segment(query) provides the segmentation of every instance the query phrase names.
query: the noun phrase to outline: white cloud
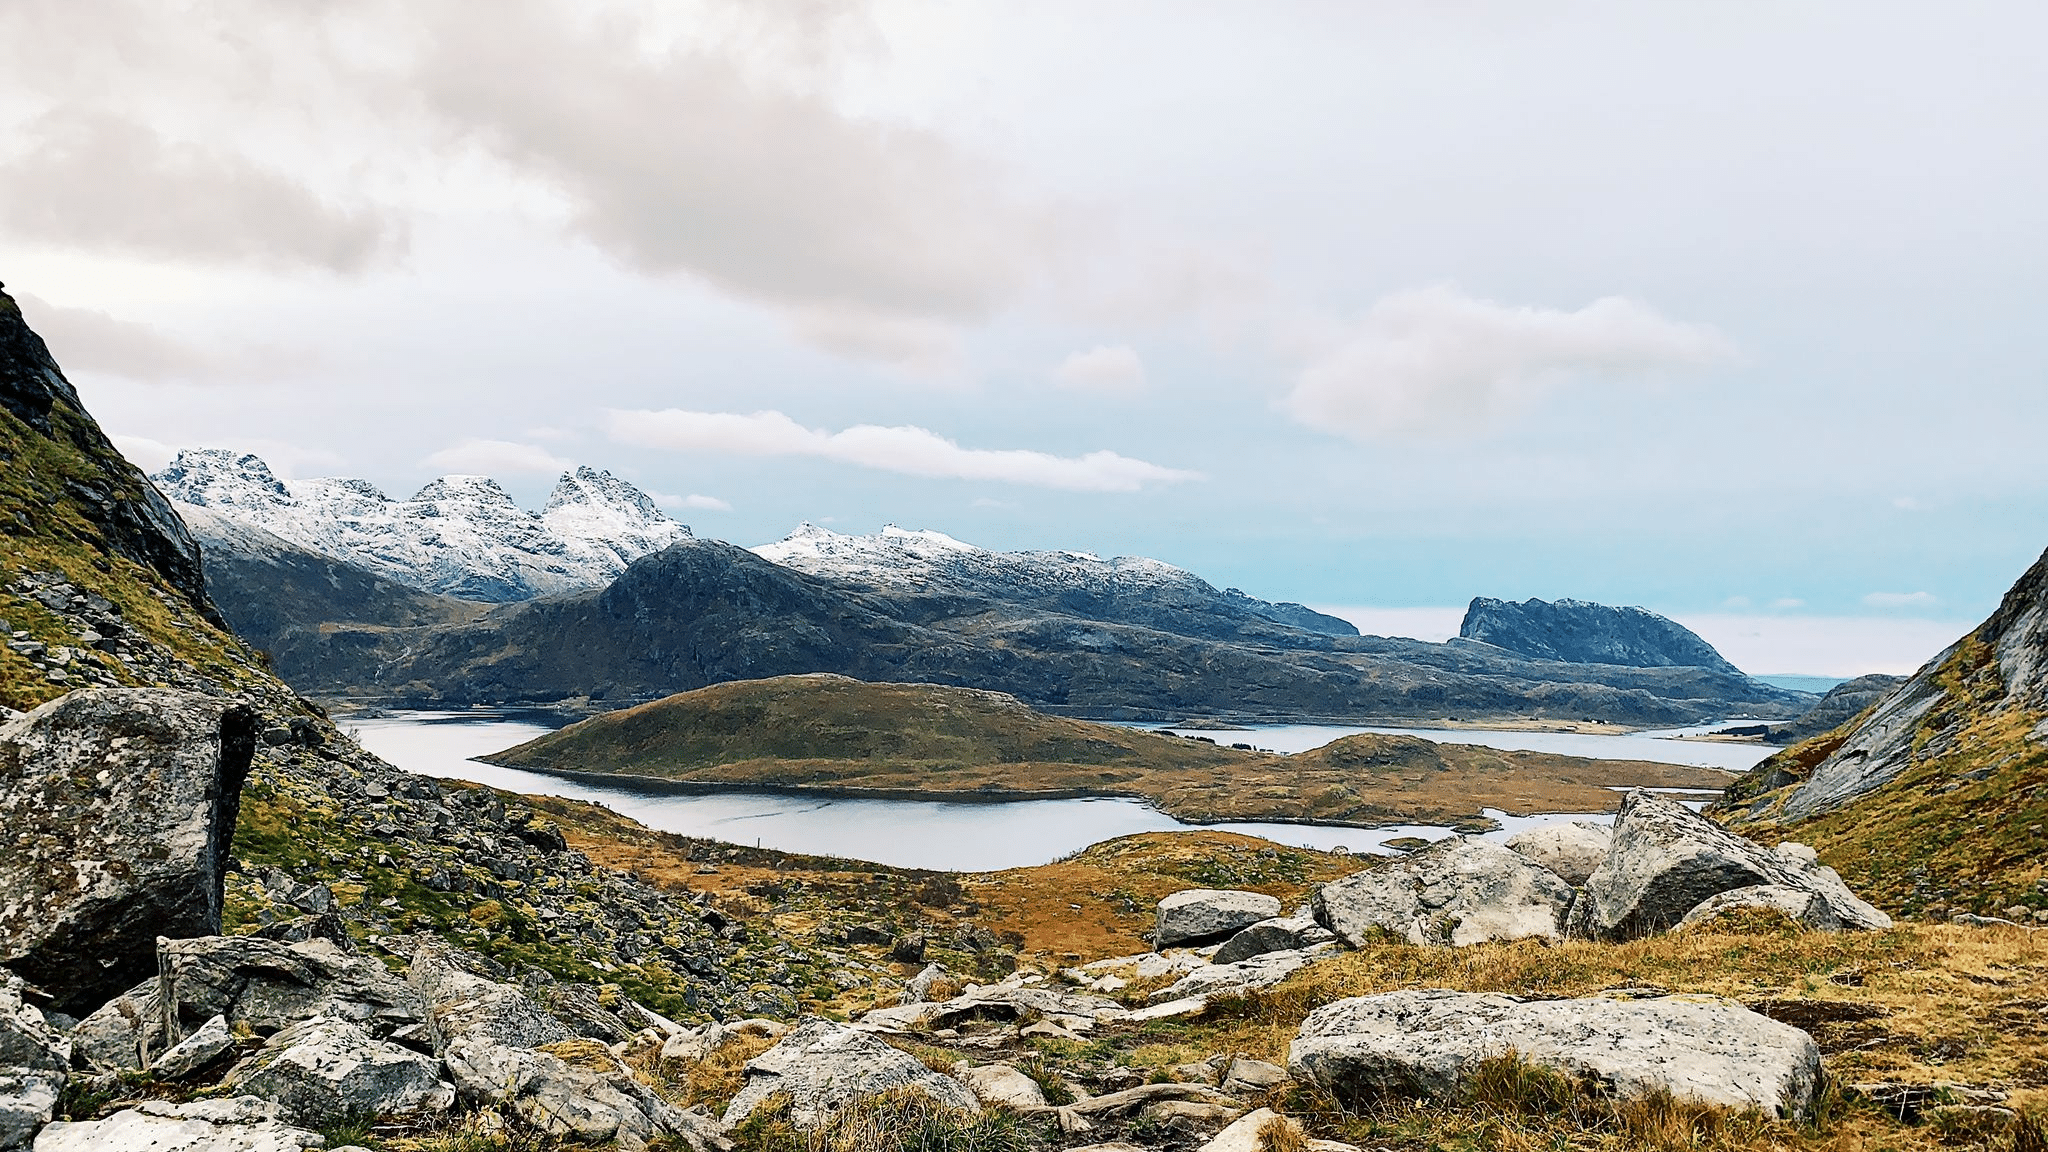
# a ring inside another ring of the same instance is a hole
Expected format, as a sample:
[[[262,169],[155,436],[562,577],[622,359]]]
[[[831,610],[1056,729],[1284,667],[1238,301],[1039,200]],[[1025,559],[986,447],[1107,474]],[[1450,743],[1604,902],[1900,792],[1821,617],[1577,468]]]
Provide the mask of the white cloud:
[[[1784,597],[1771,600],[1770,608],[1784,610],[1792,610],[1804,607],[1806,602],[1802,599],[1791,597]]]
[[[166,466],[176,455],[178,448],[153,439],[133,435],[110,434],[109,438],[116,448],[127,460],[145,472],[154,472]]]
[[[1804,674],[1849,677],[1872,673],[1909,674],[1971,628],[1971,623],[1907,618],[1782,615],[1689,614],[1672,617],[1708,641],[1734,665],[1753,674]]]
[[[572,462],[555,456],[539,446],[499,440],[467,439],[458,444],[438,451],[425,458],[423,464],[460,473],[493,476],[522,473],[556,473],[570,470]]]
[[[1127,346],[1103,346],[1068,356],[1053,372],[1054,382],[1061,387],[1077,391],[1108,393],[1133,393],[1143,391],[1148,383],[1144,366],[1138,354]]]
[[[860,425],[836,432],[808,429],[776,410],[741,414],[667,410],[607,410],[607,432],[620,442],[670,450],[773,457],[811,457],[921,477],[1005,482],[1079,491],[1135,491],[1150,483],[1167,483],[1199,479],[1198,473],[1172,469],[1103,450],[1069,458],[1036,451],[968,449],[921,427]]]
[[[1311,609],[1348,621],[1366,635],[1409,638],[1431,642],[1443,642],[1459,634],[1467,610],[1466,606],[1410,607],[1391,608],[1374,606],[1313,604]]]
[[[1416,431],[1484,430],[1525,409],[1562,382],[1581,375],[1625,376],[1711,362],[1731,354],[1729,344],[1711,328],[1669,320],[1642,303],[1619,297],[1604,297],[1576,311],[1510,306],[1470,296],[1442,285],[1381,297],[1356,326],[1310,360],[1284,403],[1288,412],[1308,426],[1359,439]]]
[[[654,492],[647,492],[648,496],[659,506],[674,510],[700,510],[722,512],[733,512],[733,506],[727,501],[714,497],[699,494],[677,495]]]
[[[123,320],[102,311],[53,305],[25,292],[16,297],[26,319],[44,339],[54,357],[68,371],[105,373],[143,380],[195,377],[213,367],[214,361],[202,351],[147,324]]]
[[[1892,506],[1900,510],[1913,511],[1926,510],[1932,506],[1926,501],[1910,496],[1897,496],[1891,502]]]
[[[1909,593],[1891,592],[1871,592],[1862,598],[1863,603],[1872,607],[1892,609],[1922,607],[1931,606],[1939,602],[1939,598],[1923,590]]]

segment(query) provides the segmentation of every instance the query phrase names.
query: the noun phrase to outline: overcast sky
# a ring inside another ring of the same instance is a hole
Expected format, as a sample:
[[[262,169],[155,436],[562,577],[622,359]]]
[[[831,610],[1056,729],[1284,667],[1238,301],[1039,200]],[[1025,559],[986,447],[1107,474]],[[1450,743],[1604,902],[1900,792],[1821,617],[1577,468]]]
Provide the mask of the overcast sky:
[[[2048,9],[2036,4],[1738,3],[971,3],[138,0],[10,0],[0,7],[0,274],[123,448],[152,468],[180,445],[254,450],[284,475],[361,475],[400,495],[444,471],[487,472],[533,507],[567,464],[605,466],[650,490],[701,534],[757,545],[808,519],[845,531],[928,526],[983,545],[1154,555],[1263,597],[1384,610],[1457,606],[1476,594],[1630,602],[1695,621],[1751,672],[1906,669],[1982,615],[2047,542],[2048,222]]]

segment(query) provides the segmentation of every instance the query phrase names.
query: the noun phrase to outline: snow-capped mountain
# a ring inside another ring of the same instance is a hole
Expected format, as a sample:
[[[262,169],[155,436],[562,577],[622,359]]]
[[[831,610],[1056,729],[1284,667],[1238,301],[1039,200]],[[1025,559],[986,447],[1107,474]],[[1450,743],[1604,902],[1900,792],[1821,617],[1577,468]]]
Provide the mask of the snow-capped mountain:
[[[541,515],[521,509],[495,481],[483,476],[449,475],[426,484],[410,500],[394,500],[366,480],[341,478],[280,482],[259,457],[216,449],[185,450],[152,478],[177,507],[198,507],[211,514],[186,516],[204,546],[209,536],[228,545],[221,522],[256,528],[299,548],[349,562],[413,587],[471,600],[505,602],[604,586],[635,560],[690,536],[690,529],[665,517],[644,493],[606,472],[583,466],[561,477]]]
[[[783,540],[752,549],[758,556],[807,574],[866,589],[902,595],[988,598],[1101,619],[1115,619],[1186,632],[1186,623],[1169,623],[1168,616],[1240,619],[1251,617],[1333,635],[1357,635],[1351,624],[1295,604],[1275,604],[1249,597],[1235,589],[1219,590],[1187,570],[1143,556],[1104,558],[1077,551],[995,551],[978,547],[936,531],[908,530],[891,525],[872,535],[847,535],[805,523]],[[1195,635],[1215,631],[1206,624]]]

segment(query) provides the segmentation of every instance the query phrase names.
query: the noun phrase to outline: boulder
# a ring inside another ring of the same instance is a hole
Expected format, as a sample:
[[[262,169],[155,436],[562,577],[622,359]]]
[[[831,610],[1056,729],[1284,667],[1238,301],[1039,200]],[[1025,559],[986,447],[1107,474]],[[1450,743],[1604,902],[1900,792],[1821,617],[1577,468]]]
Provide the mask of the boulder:
[[[51,1123],[35,1139],[34,1152],[298,1152],[325,1146],[325,1138],[318,1133],[279,1121],[276,1107],[251,1096],[178,1104],[149,1100],[99,1121]]]
[[[678,1109],[633,1076],[605,1047],[587,1039],[572,1039],[537,1049],[513,1048],[480,1040],[461,1039],[449,1044],[443,1058],[462,1098],[502,1110],[535,1132],[590,1143],[612,1141],[625,1152],[638,1152],[659,1136],[681,1141],[697,1152],[723,1152],[731,1147],[712,1118],[698,1111]]]
[[[1547,869],[1572,886],[1583,885],[1606,857],[1612,842],[1612,828],[1606,824],[1582,821],[1546,825],[1519,833],[1505,840],[1505,846]]]
[[[1099,1020],[1119,1016],[1124,1009],[1117,1002],[1078,991],[1023,982],[1022,978],[1015,977],[994,985],[973,987],[948,1001],[907,1004],[872,1010],[862,1016],[863,1027],[895,1030],[955,1028],[977,1020],[1013,1023],[1048,1019],[1070,1029],[1088,1030]]]
[[[63,1072],[70,1068],[72,1053],[70,1041],[48,1023],[42,1011],[24,1000],[25,983],[17,977],[0,971],[0,1067]]]
[[[1154,991],[1148,999],[1156,1004],[1187,998],[1204,998],[1222,995],[1236,995],[1276,985],[1315,959],[1336,950],[1335,944],[1322,944],[1310,949],[1268,953],[1233,964],[1213,964],[1194,970],[1171,985]]]
[[[1724,892],[1761,885],[1776,885],[1812,892],[1823,898],[1844,928],[1873,930],[1890,927],[1890,917],[1856,897],[1833,870],[1820,865],[1809,849],[1790,844],[1771,851],[1731,833],[1680,803],[1641,789],[1628,794],[1615,821],[1613,847],[1585,885],[1569,916],[1573,936],[1621,941],[1667,931],[1708,898]]]
[[[1253,892],[1233,890],[1190,889],[1172,894],[1159,901],[1153,947],[1162,950],[1171,946],[1221,940],[1257,922],[1278,917],[1282,909],[1277,898]]]
[[[149,1063],[149,1070],[154,1078],[165,1081],[183,1080],[207,1071],[234,1051],[238,1046],[223,1017],[217,1015]]]
[[[406,1117],[431,1115],[446,1111],[454,1102],[454,1091],[440,1079],[440,1062],[412,1050],[375,1038],[361,1026],[347,1020],[316,1018],[293,1025],[273,1035],[263,1049],[239,1062],[223,1080],[223,1086],[276,1103],[282,1118],[318,1128],[366,1117]]]
[[[1685,914],[1674,930],[1683,930],[1710,925],[1721,916],[1746,909],[1778,912],[1797,924],[1820,931],[1840,931],[1843,925],[1826,899],[1814,892],[1787,886],[1765,884],[1730,890],[1711,896]]]
[[[75,1060],[86,1069],[100,1073],[143,1069],[154,1052],[163,1050],[161,1011],[157,994],[158,980],[152,977],[110,1001],[83,1019],[71,1033]]]
[[[1262,920],[1241,930],[1229,938],[1211,958],[1213,964],[1233,963],[1271,952],[1298,950],[1333,940],[1335,935],[1315,921],[1311,915]]]
[[[1231,1061],[1225,1070],[1221,1086],[1226,1093],[1239,1097],[1250,1097],[1282,1086],[1288,1079],[1287,1070],[1281,1066],[1245,1057],[1237,1057]]]
[[[1312,905],[1316,919],[1353,947],[1362,947],[1379,930],[1418,945],[1464,946],[1488,941],[1560,937],[1573,892],[1561,878],[1528,858],[1501,845],[1474,837],[1452,836],[1410,854],[1327,884],[1316,892]]]
[[[729,1128],[744,1120],[772,1096],[780,1092],[789,1096],[791,1121],[800,1129],[814,1129],[826,1123],[841,1107],[858,1098],[899,1090],[919,1091],[941,1105],[973,1115],[981,1109],[973,1093],[955,1079],[933,1072],[916,1058],[886,1044],[865,1032],[813,1017],[785,1034],[778,1043],[745,1065],[745,1082],[724,1113],[723,1121]]]
[[[318,938],[291,944],[254,938],[214,936],[161,942],[159,992],[175,1034],[167,1038],[174,1042],[215,1015],[224,1017],[231,1028],[243,1024],[258,1035],[269,1035],[314,1016],[357,1022],[378,1038],[419,1028],[424,1023],[424,1005],[418,992],[396,978],[377,960],[344,952],[331,941]]]
[[[213,697],[166,689],[77,690],[0,727],[0,822],[9,843],[0,863],[0,962],[53,994],[53,1008],[75,1016],[90,1012],[154,971],[158,935],[196,936],[220,931],[224,875],[242,787],[254,749],[255,713]]]
[[[67,1078],[62,1072],[21,1068],[0,1068],[0,1152],[20,1152],[30,1148],[37,1132],[51,1121]]]
[[[1336,1001],[1309,1013],[1289,1051],[1290,1072],[1344,1097],[1386,1092],[1456,1099],[1470,1075],[1486,1062],[1512,1053],[1527,1062],[1587,1082],[1603,1093],[1625,1097],[1666,1090],[1675,1096],[1733,1109],[1755,1108],[1772,1116],[1795,1118],[1810,1115],[1822,1086],[1820,1052],[1810,1035],[1728,1001],[1704,997],[1663,997],[1637,1000],[1601,997],[1533,1002],[1505,995],[1424,990],[1395,992]]]
[[[1299,1123],[1268,1108],[1260,1108],[1242,1115],[1200,1147],[1199,1152],[1265,1152],[1270,1139],[1269,1129],[1275,1129],[1284,1134],[1283,1139],[1271,1141],[1274,1147],[1299,1147],[1306,1143],[1306,1135]]]
[[[958,1069],[955,1075],[982,1104],[1016,1111],[1046,1108],[1048,1104],[1040,1084],[1014,1066],[1005,1062]]]
[[[413,951],[405,982],[421,996],[437,1052],[459,1038],[516,1048],[533,1048],[570,1039],[575,1035],[570,1028],[540,1006],[520,988],[479,974],[486,965],[482,958],[427,937]]]

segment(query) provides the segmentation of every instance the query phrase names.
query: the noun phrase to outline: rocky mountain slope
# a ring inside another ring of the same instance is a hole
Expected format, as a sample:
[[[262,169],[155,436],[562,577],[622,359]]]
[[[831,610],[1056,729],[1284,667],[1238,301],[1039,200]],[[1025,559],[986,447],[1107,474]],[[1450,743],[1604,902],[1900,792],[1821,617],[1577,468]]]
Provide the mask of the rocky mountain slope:
[[[1791,745],[1821,736],[1854,719],[1867,709],[1878,703],[1904,682],[1905,677],[1883,674],[1870,674],[1841,682],[1828,690],[1811,710],[1789,725],[1771,727],[1770,735],[1773,742]]]
[[[1567,598],[1549,602],[1533,598],[1519,603],[1479,596],[1470,603],[1458,635],[1463,639],[1486,643],[1532,658],[1635,667],[1698,667],[1738,676],[1740,672],[1699,636],[1668,618],[1638,607],[1615,607]]]
[[[1713,795],[1729,781],[1725,773],[1666,764],[1600,760],[1437,743],[1409,737],[1363,733],[1296,756],[1042,714],[1003,694],[930,684],[867,683],[838,676],[804,675],[717,685],[595,717],[484,758],[490,763],[549,772],[652,778],[683,785],[750,784],[826,793],[891,794],[924,798],[975,797],[1128,796],[1142,798],[1184,821],[1274,820],[1369,826],[1401,822],[1489,826],[1483,808],[1515,812],[1611,810],[1626,787],[1692,788]]]
[[[862,591],[886,594],[897,604],[932,603],[920,616],[953,615],[960,603],[980,600],[1200,637],[1232,639],[1251,618],[1333,636],[1357,636],[1357,629],[1347,622],[1296,604],[1263,602],[1232,588],[1221,592],[1186,570],[1144,557],[1103,558],[1072,551],[994,552],[933,531],[909,531],[891,525],[870,536],[845,535],[805,523],[783,540],[752,549],[758,555],[803,573]]]
[[[1729,793],[1728,814],[1738,824],[1782,828],[1846,858],[1845,872],[1911,909],[1934,908],[2048,921],[2048,866],[2041,829],[2048,820],[2048,553],[2011,587],[1994,614],[1876,702],[1836,729],[1791,748],[1760,764]]]
[[[152,478],[181,510],[203,510],[185,517],[208,550],[232,552],[247,539],[234,529],[254,529],[318,556],[351,564],[382,578],[430,592],[477,601],[504,602],[599,587],[616,577],[630,562],[689,536],[689,529],[665,517],[643,492],[607,473],[583,466],[561,477],[540,515],[519,508],[496,482],[481,476],[446,476],[426,484],[410,500],[394,500],[366,481],[342,478],[280,482],[259,457],[213,449],[185,450]],[[292,614],[290,605],[273,610]]]

